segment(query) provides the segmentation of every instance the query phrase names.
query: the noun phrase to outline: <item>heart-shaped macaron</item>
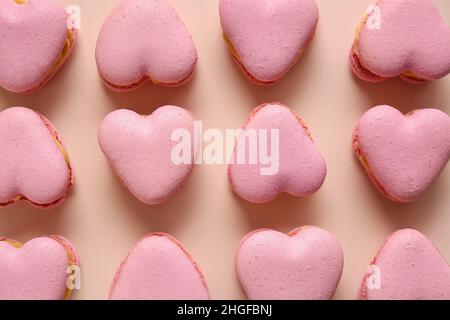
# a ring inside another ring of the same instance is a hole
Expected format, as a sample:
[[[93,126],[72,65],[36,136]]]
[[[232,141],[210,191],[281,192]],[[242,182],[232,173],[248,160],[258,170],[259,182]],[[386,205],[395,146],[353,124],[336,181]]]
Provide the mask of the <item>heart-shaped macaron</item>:
[[[73,183],[73,174],[67,153],[54,127],[46,118],[30,109],[19,107],[13,107],[0,112],[0,206],[5,206],[20,200],[26,200],[36,206],[44,208],[55,206],[65,199],[66,195]]]
[[[183,246],[176,240],[168,235],[160,233],[153,233],[148,235],[137,244],[120,266],[115,276],[110,292],[110,300],[205,300],[209,299],[209,294],[206,283],[201,271],[191,256]]]
[[[172,86],[180,85],[188,81],[194,72],[197,61],[197,52],[191,36],[174,9],[166,0],[122,0],[106,19],[99,34],[96,50],[96,59],[99,72],[106,85],[115,91],[128,91],[133,90],[148,81],[163,85]]]
[[[363,300],[450,300],[450,267],[433,243],[422,234],[415,230],[409,229],[405,229],[393,233],[385,242],[379,250],[363,280],[360,289],[358,297]]]
[[[54,0],[9,0],[0,2],[0,86],[12,92],[23,93],[36,91],[46,84],[64,63],[74,48],[77,34],[77,30],[68,28],[67,21],[69,17],[64,8]]]
[[[243,132],[237,141],[231,166],[229,166],[228,175],[232,188],[237,194],[246,200],[255,203],[264,203],[273,200],[281,193],[286,193],[299,197],[304,197],[310,195],[319,190],[325,179],[327,171],[325,160],[313,142],[308,129],[302,120],[295,115],[288,107],[278,103],[268,103],[257,108],[251,114],[243,128]]]
[[[339,283],[343,269],[343,253],[340,245],[333,235],[322,229],[311,226],[294,229],[288,235],[272,230],[259,230],[251,233],[242,240],[236,256],[236,267],[241,284],[249,299],[254,300],[326,300],[332,298]]]
[[[351,65],[355,74],[364,80],[372,82],[379,82],[391,77],[400,76],[408,82],[419,83],[444,77],[450,72],[450,28],[440,15],[438,10],[432,0],[379,0],[370,12],[364,18],[358,27],[355,40],[351,52]]]
[[[55,300],[68,299],[73,289],[77,288],[76,286],[80,278],[77,255],[73,246],[64,238],[57,236],[49,236],[34,239],[23,245],[16,241],[2,238],[0,242],[0,300]]]
[[[132,111],[126,110],[114,111],[106,117],[101,126],[98,139],[102,150],[108,159],[117,175],[133,194],[141,201],[148,204],[159,204],[168,200],[183,184],[193,169],[194,163],[194,116],[186,110],[176,106],[165,106],[158,109],[146,118]],[[176,151],[181,142],[191,144],[185,149]],[[188,148],[192,151],[188,154],[183,154],[183,150],[188,153]],[[180,140],[187,136],[187,140]]]
[[[365,113],[358,123],[354,133],[354,146],[356,154],[376,186],[384,195],[394,201],[407,203],[415,201],[422,196],[438,177],[447,164],[450,158],[450,117],[443,112],[436,109],[425,109],[413,111],[405,116],[399,111],[389,106],[384,105],[375,107]]]
[[[272,84],[284,77],[295,64],[304,50],[312,39],[314,35],[319,16],[319,11],[315,0],[220,0],[220,13],[221,23],[225,38],[234,59],[251,81],[257,84],[264,85]]]

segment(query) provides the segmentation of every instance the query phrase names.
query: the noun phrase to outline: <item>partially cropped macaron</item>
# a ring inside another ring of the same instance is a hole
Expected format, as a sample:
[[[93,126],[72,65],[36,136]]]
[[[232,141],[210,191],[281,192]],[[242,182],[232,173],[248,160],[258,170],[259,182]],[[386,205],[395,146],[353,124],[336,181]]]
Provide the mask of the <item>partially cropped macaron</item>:
[[[20,242],[0,237],[0,300],[58,300],[69,299],[73,290],[78,288],[80,277],[78,256],[72,244],[67,240],[59,236],[48,236],[34,239],[22,245]]]
[[[54,76],[70,55],[74,49],[78,31],[67,23],[69,16],[65,9],[56,0],[9,0],[0,2],[0,86],[9,91],[19,93],[29,93],[39,90]]]
[[[234,60],[250,80],[259,85],[268,85],[273,84],[280,80],[291,70],[313,38],[319,18],[319,10],[315,0],[220,0],[220,13],[221,23],[225,39]]]
[[[144,203],[155,205],[168,201],[184,184],[194,167],[194,117],[191,112],[177,106],[165,106],[158,109],[148,116],[142,116],[132,111],[123,109],[112,112],[104,119],[99,130],[98,138],[99,144],[103,152],[108,159],[113,169],[123,183],[135,197]]]
[[[236,259],[236,266],[239,279],[242,286],[249,299],[254,300],[327,300],[333,297],[339,283],[343,269],[343,253],[340,245],[334,236],[327,231],[314,226],[306,226],[294,230],[287,235],[273,230],[257,230],[244,237],[237,252]]]
[[[356,155],[379,191],[388,198],[396,202],[407,203],[418,200],[435,182],[450,160],[450,117],[445,113],[439,110],[430,108],[413,111],[405,115],[391,106],[383,105],[372,108],[364,114],[358,122],[354,132],[353,143]]]
[[[350,63],[354,73],[363,80],[371,82],[380,82],[389,78],[399,76],[406,81],[417,84],[442,78],[450,73],[450,27],[441,16],[433,0],[378,0],[365,15],[357,27],[355,39],[350,54]]]
[[[283,193],[289,194],[296,197],[307,197],[318,191],[324,183],[327,173],[326,162],[318,148],[313,141],[311,134],[305,122],[286,106],[280,103],[266,103],[255,109],[250,115],[245,123],[241,134],[237,139],[232,160],[228,170],[228,178],[233,191],[242,198],[253,203],[266,203],[273,200]]]
[[[30,109],[22,107],[13,107],[0,112],[0,207],[9,205],[20,200],[25,200],[34,205],[41,208],[49,208],[60,204],[66,197],[73,184],[73,171],[71,167],[67,152],[58,133],[50,121],[40,114]]]
[[[209,300],[209,294],[206,282],[200,269],[190,254],[179,242],[169,235],[161,233],[152,233],[143,238],[130,252],[126,258],[121,264],[115,276],[110,292],[110,300]]]
[[[389,236],[381,247],[373,260],[364,277],[357,297],[362,300],[450,300],[450,267],[445,259],[439,251],[429,239],[418,231],[411,229],[404,229],[396,232]]]
[[[122,0],[107,17],[104,22],[97,40],[96,53],[96,59],[99,73],[106,86],[116,91],[130,91],[136,89],[148,81],[165,86],[178,86],[187,82],[193,75],[197,62],[197,52],[192,38],[183,22],[173,7],[165,0]]]

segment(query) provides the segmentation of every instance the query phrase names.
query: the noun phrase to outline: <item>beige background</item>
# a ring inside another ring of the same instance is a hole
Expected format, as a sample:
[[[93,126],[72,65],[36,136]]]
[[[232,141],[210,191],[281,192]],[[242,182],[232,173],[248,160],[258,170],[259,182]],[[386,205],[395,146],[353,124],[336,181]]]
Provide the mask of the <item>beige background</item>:
[[[419,87],[394,79],[381,84],[370,84],[354,79],[349,69],[347,58],[355,27],[372,0],[319,0],[320,18],[317,34],[312,44],[293,71],[278,85],[265,89],[250,84],[233,64],[221,36],[217,0],[170,0],[193,35],[199,54],[199,66],[193,81],[185,87],[173,89],[148,85],[135,92],[124,94],[114,93],[104,88],[98,76],[94,56],[96,38],[104,18],[116,4],[116,0],[60,0],[65,5],[70,3],[80,5],[82,13],[82,26],[77,48],[69,62],[42,91],[28,96],[12,94],[0,90],[0,110],[17,105],[31,107],[46,115],[57,127],[69,152],[75,172],[76,183],[67,202],[57,209],[46,211],[35,209],[23,202],[0,211],[0,235],[23,241],[46,234],[60,234],[72,241],[78,250],[82,266],[82,289],[73,296],[78,299],[106,299],[116,269],[131,247],[145,234],[152,231],[167,232],[179,239],[193,255],[203,270],[213,299],[245,299],[234,272],[234,255],[241,238],[252,229],[267,227],[286,232],[298,226],[312,224],[328,229],[339,239],[345,253],[345,270],[336,295],[337,299],[354,299],[359,283],[375,251],[390,232],[403,227],[417,228],[435,242],[446,257],[450,259],[450,169],[449,165],[435,186],[418,202],[408,205],[395,204],[380,196],[356,161],[352,151],[352,130],[358,118],[369,108],[378,104],[391,104],[405,112],[422,107],[435,107],[450,113],[450,77]],[[226,177],[226,166],[198,166],[183,190],[165,205],[149,206],[139,203],[115,178],[97,144],[97,130],[103,118],[110,112],[120,107],[126,107],[144,114],[150,113],[158,106],[173,104],[189,108],[209,128],[240,128],[251,110],[262,102],[281,101],[294,109],[308,124],[315,140],[327,160],[329,173],[323,189],[306,200],[283,196],[268,205],[250,205],[232,195]],[[450,23],[450,1],[435,0],[446,21]]]

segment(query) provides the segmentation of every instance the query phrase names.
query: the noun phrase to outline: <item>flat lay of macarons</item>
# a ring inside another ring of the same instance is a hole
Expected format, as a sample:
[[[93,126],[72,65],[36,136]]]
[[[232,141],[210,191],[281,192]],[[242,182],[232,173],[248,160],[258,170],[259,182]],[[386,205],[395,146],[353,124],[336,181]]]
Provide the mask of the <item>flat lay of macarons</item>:
[[[39,0],[0,0],[0,289],[0,299],[188,299],[270,299],[375,300],[382,299],[449,299],[450,295],[450,196],[450,1],[444,0]],[[241,130],[268,131],[268,139],[258,145],[267,155],[249,164],[236,162],[246,137]],[[173,153],[185,136],[193,147]],[[279,155],[273,152],[277,136]],[[230,129],[241,134],[227,135]],[[416,278],[413,287],[407,280]]]

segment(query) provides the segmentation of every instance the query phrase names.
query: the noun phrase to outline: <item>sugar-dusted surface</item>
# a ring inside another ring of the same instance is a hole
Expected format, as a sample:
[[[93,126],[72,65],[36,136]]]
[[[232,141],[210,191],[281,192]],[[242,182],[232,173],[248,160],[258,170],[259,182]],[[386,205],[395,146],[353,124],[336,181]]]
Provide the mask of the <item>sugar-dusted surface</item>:
[[[106,299],[116,270],[127,253],[144,234],[154,231],[166,232],[176,237],[190,252],[203,271],[213,299],[245,298],[237,279],[234,267],[235,252],[243,235],[262,226],[285,232],[304,224],[316,225],[331,232],[343,247],[345,263],[343,276],[335,297],[339,299],[355,299],[360,282],[370,261],[386,237],[394,230],[411,226],[425,234],[450,260],[450,201],[448,195],[450,184],[450,166],[446,168],[434,187],[417,202],[407,205],[394,204],[378,193],[355,158],[352,148],[352,133],[358,119],[371,107],[382,104],[395,106],[405,113],[417,108],[432,106],[450,114],[450,77],[419,87],[395,79],[379,84],[369,84],[355,79],[348,65],[348,56],[356,25],[372,0],[318,0],[320,19],[314,41],[296,67],[276,87],[260,88],[250,83],[233,63],[222,37],[217,0],[170,0],[193,36],[199,55],[198,69],[190,85],[178,88],[162,88],[149,85],[131,93],[121,94],[105,89],[98,75],[95,60],[95,45],[103,20],[117,2],[109,0],[60,0],[64,4],[80,5],[83,16],[79,39],[73,56],[48,85],[35,95],[22,96],[0,91],[0,110],[16,105],[33,107],[49,119],[59,131],[71,157],[76,181],[69,199],[60,207],[45,214],[36,214],[36,210],[22,203],[0,211],[0,235],[26,242],[32,238],[48,234],[60,234],[71,241],[79,253],[82,271],[82,290],[72,296],[79,299]],[[205,128],[240,128],[250,112],[257,106],[268,101],[279,101],[291,107],[313,130],[314,140],[327,161],[328,174],[323,188],[310,198],[300,199],[284,196],[267,205],[251,205],[234,196],[227,181],[227,166],[198,166],[184,187],[168,204],[154,207],[141,204],[118,181],[98,145],[97,132],[102,121],[111,111],[125,107],[146,115],[161,105],[181,105],[203,120]],[[446,0],[435,0],[446,21],[450,24],[450,3]]]

